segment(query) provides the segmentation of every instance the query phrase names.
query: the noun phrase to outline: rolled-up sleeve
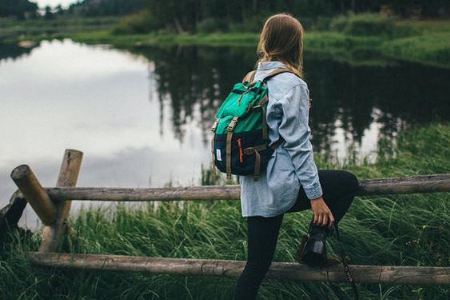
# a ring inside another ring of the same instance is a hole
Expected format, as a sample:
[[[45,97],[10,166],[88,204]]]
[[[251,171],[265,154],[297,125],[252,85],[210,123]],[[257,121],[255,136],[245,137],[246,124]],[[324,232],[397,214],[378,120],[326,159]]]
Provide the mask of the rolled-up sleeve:
[[[309,93],[306,84],[301,83],[290,89],[282,98],[278,99],[277,104],[278,111],[282,114],[281,118],[281,122],[279,126],[279,134],[285,141],[284,146],[291,158],[297,176],[306,194],[309,199],[314,199],[322,196],[322,189],[319,181],[318,172],[313,156],[313,150],[309,139],[310,135],[310,129],[308,125],[309,111],[309,106],[308,101]]]

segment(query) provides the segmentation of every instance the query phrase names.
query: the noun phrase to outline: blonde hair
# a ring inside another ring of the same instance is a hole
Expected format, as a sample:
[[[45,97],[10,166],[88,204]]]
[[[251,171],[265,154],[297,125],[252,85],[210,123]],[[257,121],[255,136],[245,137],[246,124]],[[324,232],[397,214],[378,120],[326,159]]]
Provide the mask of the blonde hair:
[[[272,61],[277,60],[283,62],[287,67],[300,76],[303,76],[303,36],[304,32],[301,23],[295,18],[290,15],[283,13],[272,16],[268,18],[263,27],[258,45],[257,51],[260,58],[258,62]]]

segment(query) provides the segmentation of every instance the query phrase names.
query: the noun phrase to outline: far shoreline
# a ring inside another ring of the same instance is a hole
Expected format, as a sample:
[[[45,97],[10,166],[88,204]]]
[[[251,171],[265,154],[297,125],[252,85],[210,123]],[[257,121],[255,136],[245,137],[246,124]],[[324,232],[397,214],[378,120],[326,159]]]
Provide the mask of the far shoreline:
[[[450,70],[450,20],[402,20],[394,22],[393,32],[378,32],[374,34],[366,34],[347,32],[306,30],[304,42],[306,51],[323,53],[336,57],[356,57],[364,63],[365,59],[375,56],[382,59],[406,61]],[[259,37],[259,33],[245,32],[187,33],[179,34],[162,31],[140,34],[115,34],[113,28],[117,21],[113,19],[107,19],[98,22],[98,26],[84,26],[78,22],[72,25],[69,20],[58,20],[51,24],[41,21],[36,21],[13,22],[0,27],[0,44],[15,44],[26,48],[45,40],[62,39],[69,38],[76,42],[94,45],[101,44],[108,44],[118,48],[140,48],[160,46],[186,45],[220,47],[224,46],[235,47],[256,47]],[[87,25],[93,20],[84,20]]]

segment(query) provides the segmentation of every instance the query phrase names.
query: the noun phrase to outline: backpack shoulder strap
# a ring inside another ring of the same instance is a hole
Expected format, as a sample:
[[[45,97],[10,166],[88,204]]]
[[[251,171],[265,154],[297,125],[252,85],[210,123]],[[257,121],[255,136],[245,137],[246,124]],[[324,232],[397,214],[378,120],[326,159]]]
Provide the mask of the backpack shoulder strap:
[[[262,81],[266,82],[273,77],[279,74],[284,73],[290,73],[296,75],[298,77],[300,77],[296,73],[286,68],[277,68],[271,72],[262,79]]]
[[[276,68],[262,79],[262,81],[266,82],[271,78],[279,74],[284,73],[291,73],[299,77],[299,75],[292,71],[286,68]],[[251,83],[255,80],[254,79],[256,72],[256,70],[254,70],[250,72],[246,74],[247,75],[243,78],[242,82],[247,82]]]
[[[248,73],[247,74],[243,79],[242,82],[251,82],[249,83],[253,82],[255,74],[256,74],[256,70],[254,70]]]

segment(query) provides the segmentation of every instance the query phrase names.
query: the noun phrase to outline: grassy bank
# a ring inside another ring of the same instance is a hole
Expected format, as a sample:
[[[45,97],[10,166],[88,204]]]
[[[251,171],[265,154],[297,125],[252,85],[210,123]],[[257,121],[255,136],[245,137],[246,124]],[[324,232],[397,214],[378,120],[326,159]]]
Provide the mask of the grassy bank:
[[[238,201],[216,202],[206,202],[199,203],[185,203],[182,207],[175,203],[165,203],[158,207],[147,205],[133,209],[120,205],[111,210],[99,208],[87,208],[70,220],[76,236],[65,243],[65,250],[80,253],[106,253],[128,255],[229,259],[245,260],[245,221],[240,215],[240,210]],[[450,195],[446,193],[422,195],[403,195],[357,198],[341,224],[343,239],[352,264],[366,264],[450,266],[448,251],[450,247]],[[0,264],[0,298],[5,299],[201,299],[231,299],[234,280],[225,278],[209,278],[205,277],[78,271],[32,268],[26,258],[28,250],[36,250],[40,239],[38,232],[30,239],[22,239],[14,232],[9,234],[12,242],[2,249]],[[450,124],[432,124],[418,128],[412,128],[398,137],[398,148],[394,151],[389,143],[381,141],[377,164],[349,164],[342,166],[331,165],[324,160],[319,160],[319,168],[343,167],[352,171],[361,178],[450,172]],[[450,290],[449,286],[421,286],[386,284],[359,284],[361,299],[447,299]],[[262,285],[260,299],[337,299],[327,283],[297,283],[267,280]],[[277,249],[275,260],[293,262],[296,246],[300,237],[305,231],[311,212],[288,214],[283,224]],[[330,251],[337,251],[336,239],[329,239]],[[348,284],[340,284],[346,294],[352,296]]]
[[[59,17],[50,20],[40,19],[34,19],[23,21],[19,21],[8,18],[0,18],[0,41],[15,42],[22,39],[38,41],[44,39],[55,36],[70,34],[76,32],[82,32],[86,33],[101,30],[108,30],[116,24],[118,20],[118,17],[87,17],[83,18],[66,16],[67,17]]]
[[[310,32],[305,35],[304,43],[306,51],[317,52],[331,55],[336,58],[363,64],[370,64],[375,56],[378,64],[391,59],[398,59],[445,68],[450,68],[450,46],[446,37],[450,38],[450,34],[442,33],[429,36],[425,35],[416,37],[386,40],[378,36],[354,36],[336,32]],[[21,40],[41,41],[47,39],[60,39],[69,38],[77,42],[89,44],[110,44],[119,48],[141,48],[165,45],[187,45],[212,46],[255,47],[258,41],[259,35],[255,33],[222,33],[200,34],[181,34],[159,33],[145,34],[113,35],[107,30],[86,32],[77,32],[61,34],[47,34],[21,38]]]
[[[400,31],[409,31],[410,33],[403,37],[395,39],[387,43],[384,43],[381,49],[381,53],[386,56],[392,57],[414,62],[423,63],[439,67],[450,68],[450,21],[431,21],[408,21],[398,22],[397,27]]]
[[[369,60],[374,57],[388,59],[398,59],[445,68],[450,68],[450,20],[408,21],[397,21],[383,16],[366,14],[345,16],[334,18],[324,25],[308,28],[305,37],[305,48],[309,51],[317,51],[331,54],[337,57],[350,57],[361,61]],[[47,39],[62,38],[70,38],[79,42],[93,44],[105,43],[120,47],[146,47],[164,44],[198,45],[217,46],[244,46],[255,47],[258,40],[258,33],[232,32],[201,33],[191,34],[174,34],[163,30],[140,34],[133,34],[128,29],[127,34],[119,34],[121,22],[117,23],[118,19],[110,18],[90,19],[68,18],[62,18],[55,20],[39,20],[23,22],[0,20],[0,34],[5,41],[14,42],[26,40],[38,41]]]

